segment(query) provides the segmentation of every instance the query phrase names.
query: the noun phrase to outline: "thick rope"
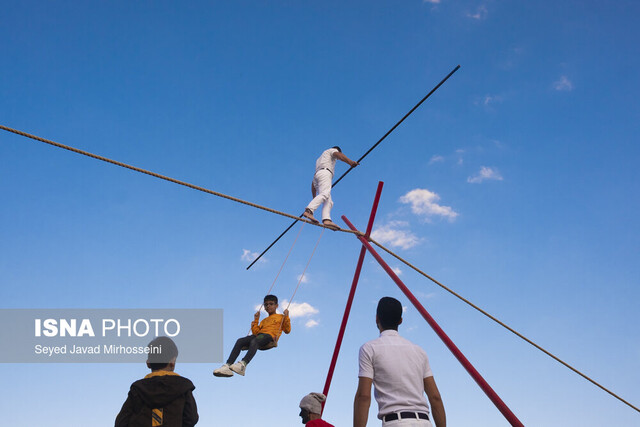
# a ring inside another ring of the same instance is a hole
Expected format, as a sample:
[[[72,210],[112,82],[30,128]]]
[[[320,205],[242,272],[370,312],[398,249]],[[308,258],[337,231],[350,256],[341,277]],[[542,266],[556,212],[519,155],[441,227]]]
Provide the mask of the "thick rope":
[[[237,198],[159,174],[88,152],[58,143],[8,127],[0,125],[0,129],[70,151],[125,168],[197,190],[279,215],[302,221],[324,229],[329,228],[319,223],[315,223],[305,219]],[[528,343],[571,370],[617,399],[640,413],[640,408],[633,405],[597,382],[513,329],[457,293],[439,282],[370,237],[368,240],[403,263],[475,309]],[[361,232],[338,228],[336,231],[361,235]]]
[[[151,176],[196,190],[200,191],[246,205],[282,216],[301,221],[323,228],[329,228],[320,223],[316,223],[284,212],[273,209],[208,189],[140,168],[72,147],[30,134],[15,129],[0,125],[0,129],[63,149],[99,160],[118,166]],[[358,234],[350,230],[339,228],[335,231]]]
[[[528,343],[571,370],[598,387],[625,404],[639,412],[638,408],[611,391],[586,375],[562,360],[531,340],[526,337],[496,318],[487,312],[463,297],[413,265],[382,245],[373,239],[369,238],[371,242],[404,264],[436,284],[442,288],[478,311]]]

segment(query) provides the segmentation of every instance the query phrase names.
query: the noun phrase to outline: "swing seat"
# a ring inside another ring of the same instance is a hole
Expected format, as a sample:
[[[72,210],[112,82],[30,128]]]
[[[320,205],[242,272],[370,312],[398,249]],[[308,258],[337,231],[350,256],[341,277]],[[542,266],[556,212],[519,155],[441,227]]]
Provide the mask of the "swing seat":
[[[271,341],[265,346],[259,348],[259,350],[263,350],[263,351],[271,349],[277,347],[277,341]]]
[[[270,341],[267,345],[260,347],[258,347],[258,350],[264,351],[277,347],[277,342],[275,341]],[[249,346],[244,346],[240,349],[243,351],[245,351],[249,349]]]

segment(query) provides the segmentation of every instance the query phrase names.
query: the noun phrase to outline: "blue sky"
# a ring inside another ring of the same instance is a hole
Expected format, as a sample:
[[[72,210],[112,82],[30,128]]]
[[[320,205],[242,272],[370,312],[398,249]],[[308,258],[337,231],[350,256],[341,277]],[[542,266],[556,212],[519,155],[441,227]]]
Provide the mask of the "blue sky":
[[[296,215],[307,205],[315,158],[327,147],[339,144],[350,158],[358,158],[458,63],[462,68],[335,189],[333,217],[339,224],[342,213],[364,230],[378,180],[385,183],[376,224],[376,238],[411,262],[637,406],[640,402],[640,349],[637,312],[640,245],[638,211],[639,60],[637,2],[404,1],[313,2],[3,2],[0,53],[0,124],[18,129]],[[4,132],[0,136],[0,294],[4,308],[224,308],[225,356],[249,323],[295,237],[296,228],[248,272],[246,258],[261,250],[289,224],[290,220],[106,164]],[[241,379],[219,380],[210,375],[215,365],[178,364],[178,372],[194,380],[202,425],[299,425],[297,402],[308,392],[322,389],[360,247],[351,235],[326,232],[297,295],[292,334],[282,339],[278,349],[259,354]],[[639,414],[531,347],[404,266],[384,256],[438,322],[526,426],[639,425]],[[367,256],[324,417],[337,426],[350,425],[357,378],[357,348],[377,335],[374,318],[376,300],[390,294],[408,306],[400,333],[423,347],[429,355],[451,425],[499,426],[508,424],[371,257]],[[147,373],[142,365],[116,364],[91,365],[1,364],[5,385],[0,410],[2,425],[30,426],[45,423],[52,426],[111,425],[131,382]],[[273,292],[289,300],[320,231],[306,226]],[[372,405],[369,425],[375,425],[376,403]]]

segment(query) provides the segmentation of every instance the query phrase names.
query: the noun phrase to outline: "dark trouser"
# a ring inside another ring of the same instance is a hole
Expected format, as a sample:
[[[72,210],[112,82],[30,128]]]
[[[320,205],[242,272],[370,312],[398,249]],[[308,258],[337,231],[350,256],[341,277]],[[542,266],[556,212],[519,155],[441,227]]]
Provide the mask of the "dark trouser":
[[[247,364],[251,361],[259,348],[262,348],[274,340],[270,334],[259,334],[257,335],[251,335],[244,337],[238,339],[233,348],[227,361],[227,364],[231,365],[236,361],[243,347],[248,347],[248,351],[242,360]]]

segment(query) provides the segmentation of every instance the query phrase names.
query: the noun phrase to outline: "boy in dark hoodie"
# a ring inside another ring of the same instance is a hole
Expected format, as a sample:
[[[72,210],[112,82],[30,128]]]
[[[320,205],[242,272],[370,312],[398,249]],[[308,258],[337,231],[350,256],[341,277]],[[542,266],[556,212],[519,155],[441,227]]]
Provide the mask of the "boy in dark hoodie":
[[[192,393],[195,387],[189,379],[182,377],[174,372],[178,350],[172,339],[163,336],[152,340],[148,346],[150,350],[146,365],[152,372],[131,385],[127,398],[115,422],[115,427],[147,427],[152,426],[175,427],[193,427],[199,419],[195,400]]]

